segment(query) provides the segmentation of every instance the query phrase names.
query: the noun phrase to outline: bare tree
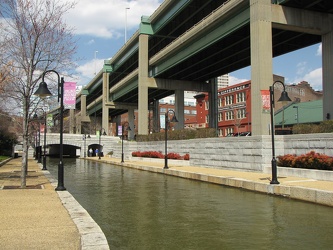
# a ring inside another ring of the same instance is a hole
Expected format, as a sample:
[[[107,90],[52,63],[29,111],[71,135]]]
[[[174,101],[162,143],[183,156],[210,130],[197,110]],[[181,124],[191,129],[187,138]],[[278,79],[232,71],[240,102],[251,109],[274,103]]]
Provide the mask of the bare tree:
[[[23,125],[23,152],[21,174],[21,188],[26,188],[26,176],[28,167],[29,129],[29,122],[31,117],[39,103],[39,99],[33,95],[35,91],[43,73],[47,70],[56,70],[59,72],[70,72],[73,67],[72,59],[76,50],[76,42],[73,38],[73,30],[62,20],[66,12],[76,5],[72,2],[66,2],[54,0],[1,0],[0,5],[0,30],[2,35],[0,39],[0,58],[2,67],[6,68],[7,78],[11,80],[3,82],[1,97],[5,100],[8,105],[7,110],[11,110],[22,115]]]

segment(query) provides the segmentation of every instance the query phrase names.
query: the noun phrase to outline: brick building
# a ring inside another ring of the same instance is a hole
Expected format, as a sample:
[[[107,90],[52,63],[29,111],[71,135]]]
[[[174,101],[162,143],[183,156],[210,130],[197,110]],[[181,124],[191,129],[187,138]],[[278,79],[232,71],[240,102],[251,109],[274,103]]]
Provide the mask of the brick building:
[[[248,81],[241,83],[224,88],[218,89],[218,132],[219,136],[226,136],[231,133],[235,134],[245,132],[251,132],[251,81]],[[313,101],[322,99],[322,92],[313,90],[309,83],[303,81],[298,84],[286,85],[286,90],[293,103]],[[208,97],[208,93],[202,93],[195,96],[197,100],[197,117],[198,127],[208,127],[209,119],[208,112],[209,106]],[[274,92],[275,100],[278,100],[281,95],[281,91],[283,90],[283,85],[276,83],[278,84],[274,84]],[[292,105],[290,104],[284,104],[280,102],[275,102],[275,111],[281,110],[284,105]],[[280,76],[274,75],[274,81],[280,81],[284,82],[284,78]]]
[[[251,85],[250,81],[249,81],[219,89],[218,92],[218,132],[219,136],[227,136],[228,134],[246,132],[251,130],[250,126],[251,126],[250,116],[251,110]],[[208,127],[209,119],[208,112],[209,106],[208,95],[207,93],[203,93],[196,96],[197,102],[197,120],[200,127]]]

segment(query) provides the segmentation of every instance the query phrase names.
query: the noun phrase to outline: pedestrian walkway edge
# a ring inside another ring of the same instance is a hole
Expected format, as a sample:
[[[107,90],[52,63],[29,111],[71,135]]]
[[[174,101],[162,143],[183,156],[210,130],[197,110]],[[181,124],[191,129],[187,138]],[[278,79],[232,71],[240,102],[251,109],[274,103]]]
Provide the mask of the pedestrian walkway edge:
[[[81,250],[108,250],[110,249],[105,235],[98,224],[94,220],[89,214],[77,201],[68,191],[56,191],[63,205],[68,212],[71,218],[77,227],[81,238]],[[44,174],[48,179],[53,187],[57,187],[57,180],[51,175],[49,171],[43,171]]]

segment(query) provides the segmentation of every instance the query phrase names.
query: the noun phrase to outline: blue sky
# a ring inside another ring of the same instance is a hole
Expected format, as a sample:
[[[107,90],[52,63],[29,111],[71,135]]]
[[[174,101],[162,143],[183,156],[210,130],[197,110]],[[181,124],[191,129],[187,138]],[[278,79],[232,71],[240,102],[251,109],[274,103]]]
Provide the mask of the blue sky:
[[[75,80],[77,84],[83,86],[87,84],[101,68],[105,59],[110,59],[124,44],[125,28],[126,27],[127,41],[138,28],[142,15],[150,16],[158,7],[162,2],[162,0],[93,0],[80,0],[72,11],[66,16],[66,20],[70,26],[74,27],[78,45],[77,57],[80,58],[77,62],[78,65],[75,74]],[[317,44],[273,59],[273,70],[274,74],[284,76],[287,84],[292,83],[298,83],[301,81],[308,81],[311,86],[316,90],[322,90],[322,76],[321,69],[322,65],[321,52],[321,44]],[[250,66],[249,67],[230,73],[230,84],[235,84],[250,79]]]

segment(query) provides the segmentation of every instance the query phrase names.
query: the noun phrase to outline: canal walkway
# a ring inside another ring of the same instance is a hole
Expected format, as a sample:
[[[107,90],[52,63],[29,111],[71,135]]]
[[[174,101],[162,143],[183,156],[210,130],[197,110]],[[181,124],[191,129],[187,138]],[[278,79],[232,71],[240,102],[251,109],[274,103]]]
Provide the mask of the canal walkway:
[[[27,189],[20,189],[20,175],[21,157],[9,161],[0,167],[0,224],[0,249],[109,249],[104,233],[87,212],[72,196],[68,191],[55,192],[56,180],[46,171],[42,171],[40,165],[34,160],[29,160],[29,166],[27,180]],[[269,194],[282,196],[316,203],[333,207],[333,182],[278,175],[280,185],[270,185],[270,174],[190,166],[185,166],[169,162],[169,169],[163,169],[164,162],[153,162],[137,160],[126,160],[123,164],[119,158],[103,157],[89,157],[88,160],[101,162],[141,170],[164,174],[190,179],[197,180]]]
[[[41,171],[41,165],[34,160],[29,160],[28,164],[27,185],[27,189],[20,189],[20,180],[21,164],[22,158],[15,158],[0,166],[0,222],[2,226],[0,228],[0,249],[46,249],[50,250],[55,249],[71,250],[78,249],[93,250],[91,249],[105,250],[109,248],[105,235],[100,228],[87,212],[74,198],[68,191],[55,191],[58,182],[50,175],[49,171]]]

